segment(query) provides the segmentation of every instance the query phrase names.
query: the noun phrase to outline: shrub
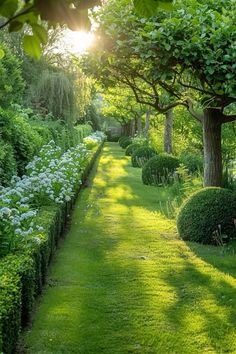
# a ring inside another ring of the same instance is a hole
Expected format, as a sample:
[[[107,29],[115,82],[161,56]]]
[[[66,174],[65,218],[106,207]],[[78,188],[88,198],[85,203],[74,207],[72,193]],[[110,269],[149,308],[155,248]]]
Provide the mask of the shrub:
[[[148,160],[144,166],[143,165],[142,174],[142,180],[144,184],[149,185],[157,185],[161,184],[170,183],[173,179],[173,175],[176,169],[179,165],[179,161],[177,157],[164,153],[157,156],[155,156]]]
[[[59,238],[65,226],[67,215],[75,199],[73,196],[73,201],[41,207],[35,219],[36,224],[40,225],[41,229],[37,236],[30,239],[28,243],[23,242],[21,246],[15,254],[10,254],[0,259],[0,349],[0,353],[14,353],[20,330],[28,322],[35,300],[36,295],[40,293],[44,282],[49,262],[57,244]],[[100,147],[90,155],[82,174],[82,181],[87,177],[98,154],[102,146],[100,143]]]
[[[131,156],[134,152],[136,150],[140,147],[141,147],[141,145],[136,143],[137,144],[131,143],[133,144],[128,145],[126,149],[125,154],[127,156]]]
[[[131,138],[127,137],[121,140],[123,141],[120,142],[120,146],[124,149],[126,149],[128,145],[130,145],[132,142]]]
[[[208,244],[220,244],[236,237],[236,229],[235,225],[236,219],[236,196],[230,191],[226,189],[214,187],[209,187],[199,191],[190,196],[180,209],[177,220],[177,226],[179,234],[183,239]]]
[[[127,139],[129,137],[124,135],[120,137],[118,141],[120,146],[121,146],[122,141]]]
[[[133,168],[134,167],[141,167],[152,157],[156,155],[156,153],[153,149],[146,146],[142,146],[144,147],[140,147],[136,150],[133,152],[131,160]]]
[[[186,152],[186,153],[181,154],[180,158],[180,162],[184,164],[187,168],[189,172],[190,173],[203,172],[203,157],[200,155],[190,153]]]
[[[17,166],[16,161],[14,155],[14,151],[11,145],[2,141],[0,141],[0,185],[4,186],[8,185],[12,177],[12,176],[16,174]]]

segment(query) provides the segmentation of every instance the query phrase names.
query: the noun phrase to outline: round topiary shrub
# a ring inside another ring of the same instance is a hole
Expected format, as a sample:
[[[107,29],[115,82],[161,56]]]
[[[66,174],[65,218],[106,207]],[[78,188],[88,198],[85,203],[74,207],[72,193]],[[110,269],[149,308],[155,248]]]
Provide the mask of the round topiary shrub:
[[[126,139],[130,137],[124,135],[120,137],[118,141],[120,146],[121,146],[122,142],[126,140]]]
[[[134,151],[131,158],[132,166],[135,167],[141,167],[152,157],[156,155],[156,151],[151,148],[146,146],[141,146],[143,147],[140,147]]]
[[[120,142],[120,146],[124,149],[126,149],[128,145],[130,145],[132,142],[131,138],[127,137],[128,138],[124,139]]]
[[[190,153],[186,152],[186,153],[181,154],[180,158],[180,162],[184,164],[187,168],[190,174],[191,173],[195,173],[199,171],[201,174],[203,171],[203,157],[200,155]]]
[[[206,244],[210,244],[221,245],[233,238],[236,238],[236,196],[230,190],[214,187],[207,187],[195,193],[184,203],[179,212],[177,220],[177,226],[180,237],[185,240],[194,241]]]
[[[177,157],[164,153],[157,156],[152,157],[149,161],[147,161],[142,170],[142,180],[144,184],[148,185],[152,185],[169,184],[172,180],[173,182],[173,175],[177,167],[179,167],[179,161]]]
[[[133,143],[127,146],[129,147],[126,148],[125,155],[127,156],[131,156],[134,152],[136,150],[140,147],[142,146],[139,144]]]

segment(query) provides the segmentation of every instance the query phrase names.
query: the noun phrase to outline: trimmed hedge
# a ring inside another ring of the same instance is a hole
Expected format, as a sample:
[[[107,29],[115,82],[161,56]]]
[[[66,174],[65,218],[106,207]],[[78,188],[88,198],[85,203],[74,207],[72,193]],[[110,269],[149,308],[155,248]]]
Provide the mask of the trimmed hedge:
[[[187,168],[189,172],[190,173],[194,173],[198,172],[202,173],[203,171],[203,157],[200,155],[190,153],[186,152],[186,153],[181,154],[180,158],[180,162],[184,164]]]
[[[145,146],[141,147],[140,147],[134,151],[131,158],[131,162],[133,167],[141,167],[151,158],[156,155],[156,154],[155,150],[149,147]]]
[[[167,184],[171,182],[174,173],[176,169],[179,165],[179,161],[177,157],[164,153],[157,156],[152,157],[151,159],[147,161],[142,170],[142,180],[144,184],[149,185],[154,185]]]
[[[180,237],[185,240],[194,241],[206,244],[214,244],[221,245],[231,239],[236,238],[236,229],[235,225],[236,217],[236,195],[229,190],[216,187],[208,187],[197,192],[190,196],[180,209],[177,220],[177,226]]]
[[[128,145],[130,145],[132,142],[131,138],[127,137],[123,139],[122,139],[120,143],[120,146],[124,149],[126,149]]]
[[[126,140],[126,139],[130,137],[124,135],[120,137],[118,141],[118,142],[121,147],[122,142]]]
[[[126,149],[125,154],[127,156],[131,156],[134,152],[136,150],[140,147],[141,147],[141,145],[136,143],[131,143],[133,144],[128,145]]]
[[[15,254],[11,254],[3,258],[0,262],[0,352],[7,353],[13,353],[15,349],[20,331],[21,329],[29,320],[36,296],[41,293],[50,260],[56,248],[59,238],[64,230],[66,224],[67,216],[73,205],[72,201],[61,206],[57,205],[48,207],[43,207],[37,216],[37,224],[44,227],[44,231],[39,236],[41,242],[31,244],[30,248],[25,248]],[[81,178],[84,183],[97,157],[101,150],[103,144],[102,143],[88,163],[86,168]]]

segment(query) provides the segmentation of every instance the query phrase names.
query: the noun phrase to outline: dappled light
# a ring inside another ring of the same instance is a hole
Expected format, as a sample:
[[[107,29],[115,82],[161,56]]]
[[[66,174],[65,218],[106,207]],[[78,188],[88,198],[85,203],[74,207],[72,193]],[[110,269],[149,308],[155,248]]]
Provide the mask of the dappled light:
[[[236,24],[236,1],[228,0],[207,1],[167,0],[6,0],[0,2],[0,297],[0,354],[129,354],[174,354],[236,353],[236,66],[235,62]]]

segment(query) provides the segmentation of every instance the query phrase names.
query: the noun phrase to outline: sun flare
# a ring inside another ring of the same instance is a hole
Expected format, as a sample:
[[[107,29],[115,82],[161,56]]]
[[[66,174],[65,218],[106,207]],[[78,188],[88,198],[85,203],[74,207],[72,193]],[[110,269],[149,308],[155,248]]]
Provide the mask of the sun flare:
[[[85,52],[91,47],[94,42],[95,38],[94,34],[90,33],[90,32],[66,30],[63,37],[63,49],[70,52],[74,54],[81,54]]]

